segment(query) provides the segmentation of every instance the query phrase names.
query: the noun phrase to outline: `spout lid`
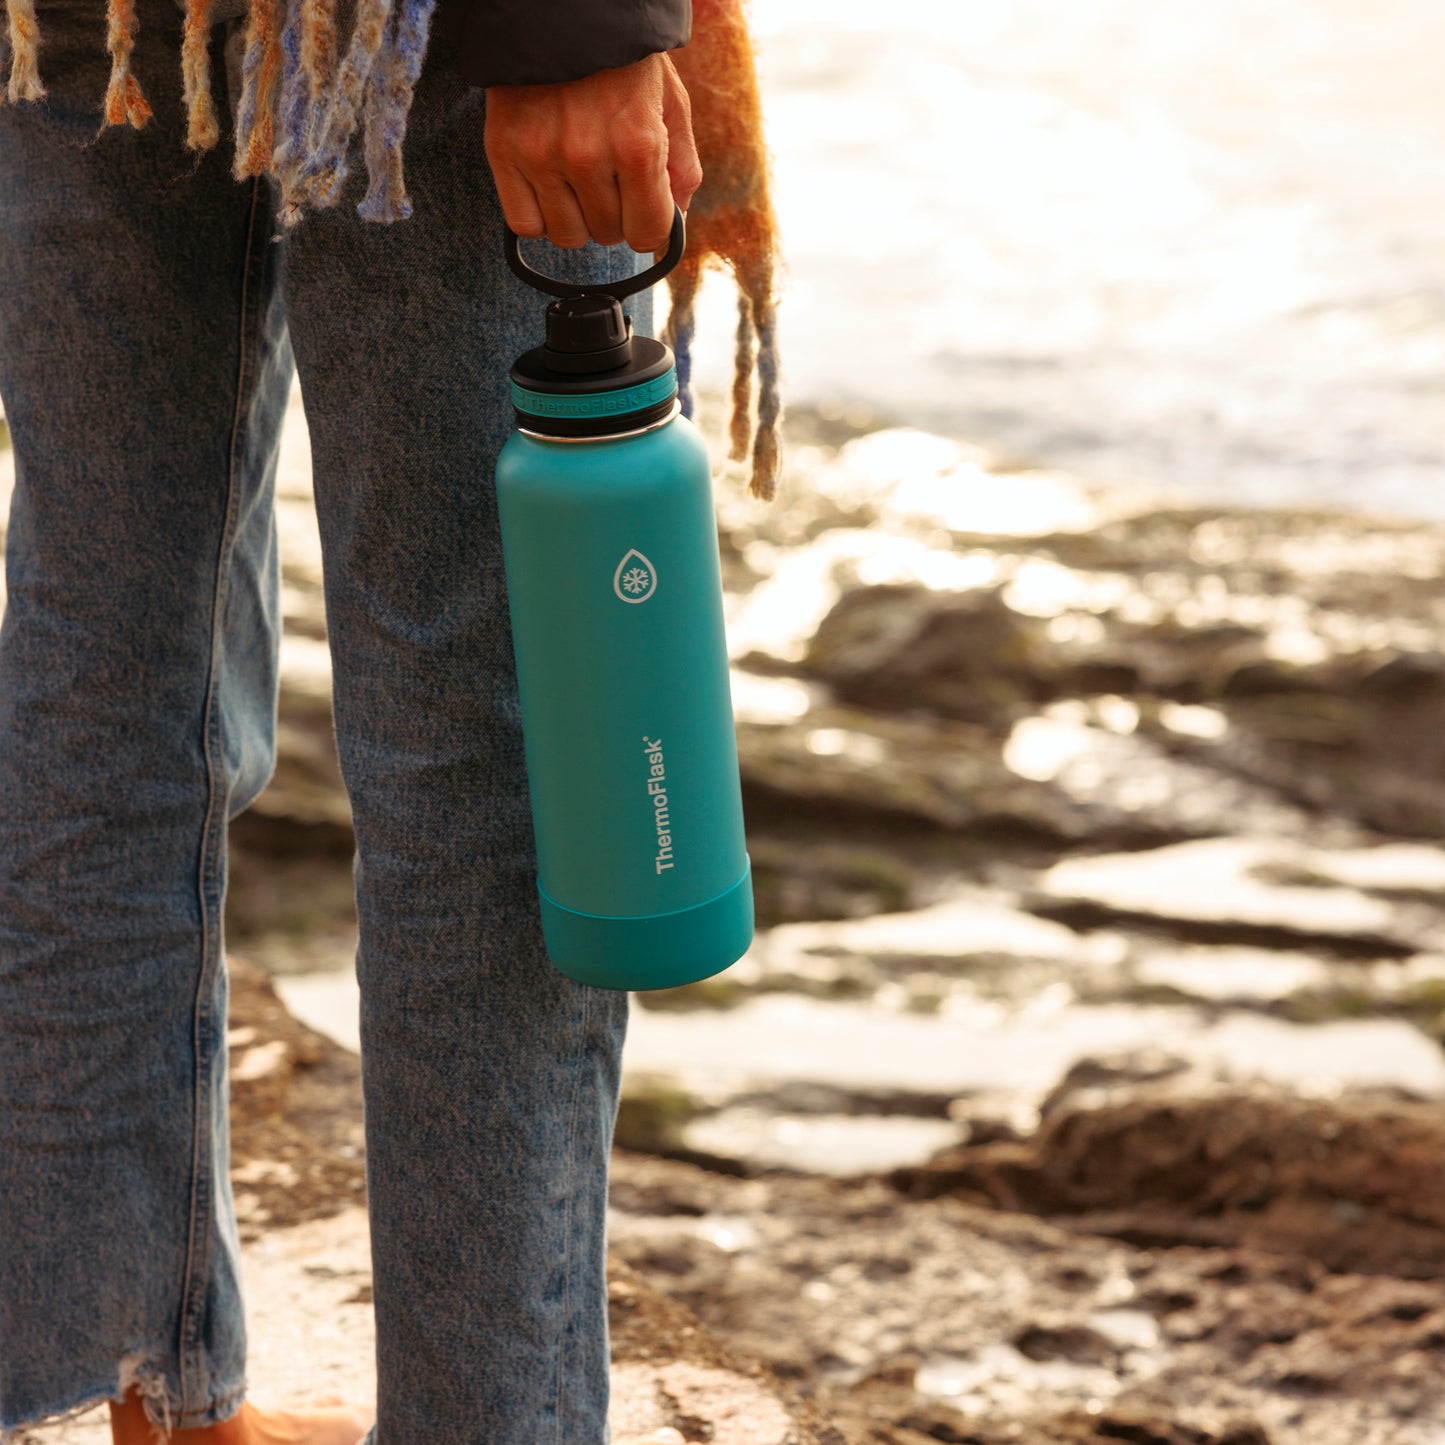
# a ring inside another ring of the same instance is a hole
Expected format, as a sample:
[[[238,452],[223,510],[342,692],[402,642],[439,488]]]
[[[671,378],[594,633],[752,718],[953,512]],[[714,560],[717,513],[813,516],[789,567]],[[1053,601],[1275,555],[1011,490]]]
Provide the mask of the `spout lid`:
[[[585,285],[560,280],[536,271],[521,258],[518,236],[507,231],[506,256],[512,271],[527,284],[557,298],[546,308],[546,342],[520,356],[510,372],[518,425],[535,434],[572,438],[617,435],[652,424],[672,411],[678,388],[671,349],[652,338],[634,334],[631,319],[624,314],[621,301],[653,284],[675,267],[685,247],[685,226],[681,210],[675,207],[669,246],[663,259],[642,273],[613,282]]]

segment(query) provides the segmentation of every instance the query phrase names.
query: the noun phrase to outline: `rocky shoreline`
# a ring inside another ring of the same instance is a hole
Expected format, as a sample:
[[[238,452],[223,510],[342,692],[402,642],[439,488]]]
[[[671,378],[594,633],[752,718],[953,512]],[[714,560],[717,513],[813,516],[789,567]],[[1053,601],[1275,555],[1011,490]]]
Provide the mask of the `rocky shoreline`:
[[[1321,511],[1249,511],[1111,491],[904,428],[854,435],[835,420],[799,411],[791,420],[793,485],[767,510],[722,480],[718,503],[738,730],[761,931],[748,959],[703,985],[637,997],[612,1178],[614,1323],[619,1351],[620,1409],[717,1445],[1005,1445],[1445,1445],[1445,1124],[1445,729],[1445,527]],[[289,1015],[272,985],[346,965],[351,945],[349,821],[331,747],[319,574],[302,455],[293,452],[280,480],[287,641],[277,780],[233,831],[235,1174],[247,1247],[357,1213],[364,1194],[356,1057]],[[368,1281],[358,1266],[343,1298],[364,1305]]]
[[[689,1439],[727,1445],[928,1445],[1234,1444],[1437,1441],[1445,1404],[1438,1366],[1445,1340],[1445,1236],[1439,1205],[1445,1134],[1437,1111],[1394,1098],[1306,1102],[1258,1090],[1201,1096],[1176,1072],[1087,1063],[1074,1068],[1032,1137],[969,1143],[888,1175],[839,1180],[769,1169],[747,1177],[619,1147],[612,1160],[610,1281],[619,1420],[640,1428],[672,1423]],[[354,1056],[288,1017],[262,972],[237,962],[233,1000],[234,1170],[246,1243],[354,1212],[362,1201],[359,1070]],[[364,1265],[343,1303],[369,1302]],[[324,1245],[307,1268],[325,1272]]]
[[[717,496],[750,845],[762,931],[750,957],[716,981],[638,999],[613,1175],[614,1267],[690,1310],[731,1359],[768,1372],[780,1397],[851,1442],[1138,1442],[1143,1445],[1441,1445],[1445,1392],[1434,1380],[1445,1334],[1439,1192],[1445,1144],[1434,1106],[1444,1096],[1445,700],[1445,528],[1331,513],[1245,511],[1121,493],[1001,462],[950,440],[901,429],[851,436],[823,416],[792,417],[795,491],[763,510],[724,480]],[[261,848],[318,871],[350,850],[316,673],[288,672],[287,753],[273,791],[238,829],[243,878]],[[868,1170],[858,1128],[902,1129],[917,1158]],[[314,574],[288,571],[289,625],[319,639]],[[242,893],[240,947],[270,948]],[[308,1108],[302,1087],[288,1119],[338,1119],[338,1107]]]

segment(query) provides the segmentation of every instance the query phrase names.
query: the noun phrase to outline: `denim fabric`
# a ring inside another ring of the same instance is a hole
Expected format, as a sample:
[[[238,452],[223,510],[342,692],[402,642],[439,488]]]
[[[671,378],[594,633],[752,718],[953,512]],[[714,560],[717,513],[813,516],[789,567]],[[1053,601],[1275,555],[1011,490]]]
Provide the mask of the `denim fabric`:
[[[280,237],[269,184],[231,181],[224,147],[196,161],[181,149],[177,6],[142,0],[134,68],[157,117],[145,131],[96,131],[107,63],[95,0],[40,0],[47,103],[0,107],[0,383],[18,468],[7,546],[8,603],[0,639],[0,1431],[56,1417],[140,1386],[155,1418],[193,1427],[233,1415],[245,1391],[245,1341],[227,1160],[223,903],[227,821],[259,792],[273,764],[278,614],[272,483],[294,353],[312,440],[340,753],[356,821],[364,1082],[378,1342],[378,1445],[595,1445],[606,1440],[605,1198],[628,997],[572,982],[549,966],[540,932],[533,841],[493,483],[494,459],[512,424],[506,374],[513,355],[540,340],[543,300],[513,279],[501,260],[501,217],[482,146],[482,93],[463,86],[442,46],[428,59],[407,136],[413,219],[388,228],[359,221],[360,177],[343,203]],[[631,251],[591,248],[550,258],[571,279],[616,279],[638,267]],[[236,21],[212,32],[220,97],[222,56]]]

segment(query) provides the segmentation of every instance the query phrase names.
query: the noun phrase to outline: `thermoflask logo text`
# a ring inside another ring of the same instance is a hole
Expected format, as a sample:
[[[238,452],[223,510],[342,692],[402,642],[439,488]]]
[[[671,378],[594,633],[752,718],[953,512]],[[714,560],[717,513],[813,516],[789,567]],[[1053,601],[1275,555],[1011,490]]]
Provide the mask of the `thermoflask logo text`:
[[[656,572],[649,560],[635,549],[630,549],[619,563],[614,575],[614,592],[623,602],[638,603],[648,600],[656,591]]]
[[[657,875],[674,866],[669,804],[666,789],[666,778],[661,739],[652,740],[644,736],[642,741],[649,766],[647,788],[654,811],[654,820],[658,850],[655,861]]]

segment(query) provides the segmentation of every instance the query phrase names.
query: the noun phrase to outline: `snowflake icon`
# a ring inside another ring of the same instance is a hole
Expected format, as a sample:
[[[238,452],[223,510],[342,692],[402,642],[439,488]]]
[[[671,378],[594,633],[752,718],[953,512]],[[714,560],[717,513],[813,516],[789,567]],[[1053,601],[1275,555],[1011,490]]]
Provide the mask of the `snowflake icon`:
[[[613,573],[612,584],[614,593],[621,601],[631,604],[644,604],[655,595],[658,583],[657,572],[649,558],[635,548],[630,548],[619,561]]]

